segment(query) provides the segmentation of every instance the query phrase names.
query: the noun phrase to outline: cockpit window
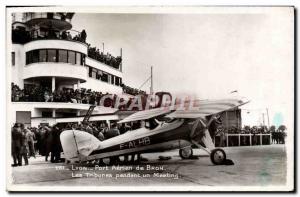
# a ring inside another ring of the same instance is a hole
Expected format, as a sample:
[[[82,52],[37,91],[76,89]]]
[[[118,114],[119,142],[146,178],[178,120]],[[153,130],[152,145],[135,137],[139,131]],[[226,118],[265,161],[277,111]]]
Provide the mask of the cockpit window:
[[[152,119],[145,120],[145,128],[152,130],[156,128],[159,124],[154,118],[150,118]]]

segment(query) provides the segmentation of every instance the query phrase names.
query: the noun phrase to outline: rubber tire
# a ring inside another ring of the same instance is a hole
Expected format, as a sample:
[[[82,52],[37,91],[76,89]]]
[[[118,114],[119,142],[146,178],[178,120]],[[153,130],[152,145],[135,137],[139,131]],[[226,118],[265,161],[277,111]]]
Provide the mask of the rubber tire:
[[[215,149],[211,151],[210,158],[212,163],[216,165],[220,165],[224,164],[224,163],[226,160],[226,154],[224,150],[222,149]],[[214,155],[215,157],[215,154],[219,151],[221,151],[224,156],[223,160],[219,161],[216,161]]]
[[[186,147],[188,148],[179,149],[179,154],[182,159],[189,159],[193,157],[193,151],[192,147]],[[191,155],[187,156],[183,153],[184,149],[190,149],[190,154]]]

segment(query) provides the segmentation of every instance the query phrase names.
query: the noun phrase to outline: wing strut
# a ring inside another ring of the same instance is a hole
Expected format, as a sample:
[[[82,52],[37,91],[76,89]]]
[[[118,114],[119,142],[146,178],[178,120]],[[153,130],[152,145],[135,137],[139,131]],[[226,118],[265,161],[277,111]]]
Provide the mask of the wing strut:
[[[83,120],[83,123],[87,123],[88,122],[93,111],[96,106],[95,105],[91,105],[93,106],[90,106]]]
[[[77,155],[79,159],[80,160],[79,154],[80,156],[77,143],[76,137],[74,133],[74,130],[72,131],[75,143],[77,151]]]

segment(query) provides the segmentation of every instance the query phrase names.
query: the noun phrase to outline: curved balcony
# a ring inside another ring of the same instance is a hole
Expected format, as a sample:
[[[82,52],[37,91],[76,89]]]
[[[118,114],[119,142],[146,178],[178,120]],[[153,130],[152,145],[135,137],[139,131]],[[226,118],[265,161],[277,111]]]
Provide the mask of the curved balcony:
[[[29,42],[24,45],[24,48],[25,52],[26,52],[38,49],[45,49],[43,48],[52,49],[61,49],[70,50],[82,53],[86,55],[87,55],[87,52],[88,48],[87,44],[78,41],[70,40],[51,39],[43,39],[39,40],[34,40]]]
[[[24,13],[23,22],[30,26],[39,25],[37,26],[49,28],[50,27],[61,31],[66,30],[68,30],[72,28],[71,22],[72,16],[73,18],[74,13],[66,13],[68,14],[60,13],[55,13],[37,12],[33,12],[29,13]]]
[[[24,67],[23,79],[28,79],[44,77],[54,77],[66,79],[71,82],[72,80],[74,84],[75,84],[79,79],[82,84],[82,82],[86,82],[87,78],[87,68],[83,66],[69,64],[67,63],[60,63],[44,62],[40,62],[38,63],[33,63],[28,65]]]

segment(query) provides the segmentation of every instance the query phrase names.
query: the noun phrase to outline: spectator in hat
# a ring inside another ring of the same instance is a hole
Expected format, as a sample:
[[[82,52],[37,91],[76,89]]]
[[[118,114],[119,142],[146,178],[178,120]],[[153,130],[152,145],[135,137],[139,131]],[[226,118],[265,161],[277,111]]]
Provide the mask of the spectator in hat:
[[[71,36],[70,32],[67,32],[67,38],[68,40],[72,40],[72,36]]]
[[[85,30],[83,29],[80,35],[81,39],[82,42],[86,42],[87,35]]]

